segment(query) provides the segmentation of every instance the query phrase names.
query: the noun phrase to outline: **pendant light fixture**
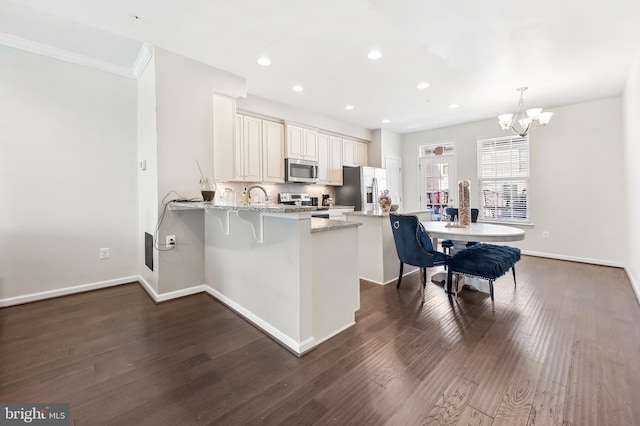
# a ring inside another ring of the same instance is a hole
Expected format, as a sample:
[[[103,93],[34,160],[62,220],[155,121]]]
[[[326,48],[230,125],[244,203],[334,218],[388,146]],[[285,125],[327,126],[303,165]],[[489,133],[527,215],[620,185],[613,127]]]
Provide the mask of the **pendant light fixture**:
[[[520,97],[517,111],[513,114],[511,113],[499,115],[498,118],[500,124],[503,131],[510,130],[522,137],[524,137],[530,133],[533,129],[539,125],[543,126],[548,124],[553,114],[552,112],[543,112],[543,108],[533,108],[525,110],[524,105],[524,92],[529,88],[525,87],[521,87],[517,89],[520,93]]]

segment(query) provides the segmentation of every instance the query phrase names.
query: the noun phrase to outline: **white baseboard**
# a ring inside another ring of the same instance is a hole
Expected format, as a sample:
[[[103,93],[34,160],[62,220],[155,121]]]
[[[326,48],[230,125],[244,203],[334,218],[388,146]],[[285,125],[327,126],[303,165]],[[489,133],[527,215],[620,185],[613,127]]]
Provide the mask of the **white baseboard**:
[[[166,293],[158,294],[152,286],[140,275],[137,279],[145,290],[154,301],[155,303],[159,303],[174,299],[191,295],[207,291],[208,286],[204,284],[187,288]]]
[[[4,307],[22,304],[57,297],[99,289],[139,281],[141,277],[137,276],[130,276],[109,280],[84,284],[76,286],[68,287],[14,297],[0,299],[0,307]]]
[[[337,335],[351,327],[357,323],[355,321],[348,324],[336,331],[330,334],[319,340],[315,341],[316,346],[333,337]]]
[[[397,277],[394,278],[385,282],[380,282],[364,277],[359,277],[359,278],[368,282],[379,285],[385,285],[396,282],[397,281]],[[416,268],[404,273],[403,274],[403,278],[417,271],[420,271],[420,268],[414,267],[410,265],[405,264],[405,270],[407,267],[412,268]]]
[[[585,258],[570,256],[538,252],[522,250],[521,254],[528,255],[538,257],[548,258],[552,259],[570,261],[591,264],[622,268],[626,267],[622,263],[607,261],[597,259]]]
[[[285,334],[278,329],[246,309],[216,290],[209,286],[205,286],[207,293],[252,323],[275,339],[294,353],[300,355],[318,345],[313,337],[307,338],[300,343]]]
[[[629,269],[625,265],[624,269],[629,280],[638,302],[640,305],[640,287],[636,281],[635,280]]]

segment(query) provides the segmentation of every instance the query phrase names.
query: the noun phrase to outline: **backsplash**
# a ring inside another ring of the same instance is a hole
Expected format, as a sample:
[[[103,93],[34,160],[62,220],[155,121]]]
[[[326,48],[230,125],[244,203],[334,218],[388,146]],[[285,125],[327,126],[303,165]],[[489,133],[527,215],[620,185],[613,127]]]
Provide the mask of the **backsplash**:
[[[316,184],[305,184],[293,183],[273,184],[259,183],[267,192],[272,203],[277,203],[277,199],[278,193],[285,192],[300,193],[304,192],[309,193],[311,197],[317,197],[321,199],[323,194],[329,194],[331,198],[335,198],[335,190],[333,186],[328,186]],[[225,193],[225,189],[229,188],[235,191],[235,197],[238,204],[242,202],[242,194],[244,190],[255,183],[221,182],[217,182],[217,191],[215,197],[215,204],[223,204],[229,200],[222,199]],[[255,189],[251,191],[252,201],[255,203],[264,202],[264,195],[262,191]]]

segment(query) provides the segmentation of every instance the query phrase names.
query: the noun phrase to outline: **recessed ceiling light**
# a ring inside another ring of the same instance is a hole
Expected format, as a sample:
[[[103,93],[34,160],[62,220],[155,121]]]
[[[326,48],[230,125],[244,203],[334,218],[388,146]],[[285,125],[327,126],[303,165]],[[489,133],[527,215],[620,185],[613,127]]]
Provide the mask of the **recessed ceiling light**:
[[[425,89],[431,86],[430,85],[430,84],[426,82],[420,82],[417,86],[417,88],[423,90],[421,89]]]
[[[131,15],[130,15],[132,19],[136,21],[141,22],[144,20],[141,16],[133,14]]]
[[[454,103],[452,104],[450,104],[449,107],[450,109],[454,109],[459,107],[459,105]]]
[[[383,118],[382,123],[386,124],[390,122],[390,120],[388,119],[384,119]]]
[[[376,50],[372,50],[367,55],[369,59],[374,60],[381,58],[382,54],[381,52]]]
[[[354,108],[354,106],[350,104],[348,105],[346,105],[345,108],[347,110],[353,110]]]
[[[296,85],[292,87],[292,90],[296,92],[302,92],[304,90],[302,86],[298,85]]]
[[[267,66],[271,65],[271,61],[269,58],[262,56],[264,57],[261,57],[257,60],[258,64],[262,65],[263,66]]]

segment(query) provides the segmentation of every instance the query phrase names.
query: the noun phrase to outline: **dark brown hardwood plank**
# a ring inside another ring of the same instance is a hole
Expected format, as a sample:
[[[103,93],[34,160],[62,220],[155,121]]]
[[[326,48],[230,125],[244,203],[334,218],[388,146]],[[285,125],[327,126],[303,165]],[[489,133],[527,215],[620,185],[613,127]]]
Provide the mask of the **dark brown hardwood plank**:
[[[566,394],[566,387],[546,379],[540,379],[537,386],[533,403],[527,424],[531,426],[537,425],[542,426],[562,426],[563,422],[564,409],[564,405]]]
[[[421,423],[424,425],[455,425],[460,419],[471,397],[477,386],[475,383],[467,381],[457,376]]]
[[[429,283],[421,304],[419,273],[406,276],[400,289],[361,282],[361,308],[356,314],[357,324],[298,359],[243,319],[204,293],[156,305],[138,284],[129,284],[0,310],[0,401],[53,401],[70,403],[73,424],[358,424],[549,424],[553,425],[640,424],[640,405],[634,400],[640,389],[640,308],[623,271],[619,269],[525,256],[518,264],[518,285],[515,289],[510,275],[496,281],[496,313],[492,312],[487,294],[466,290],[451,305],[442,288]]]
[[[502,425],[509,426],[526,425],[530,414],[541,369],[541,364],[525,358],[516,368],[499,407],[493,423],[496,426]]]
[[[488,426],[492,424],[493,420],[494,419],[467,405],[459,420],[456,424],[456,426]]]

